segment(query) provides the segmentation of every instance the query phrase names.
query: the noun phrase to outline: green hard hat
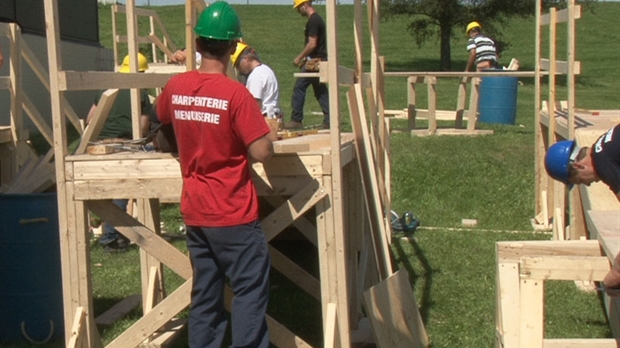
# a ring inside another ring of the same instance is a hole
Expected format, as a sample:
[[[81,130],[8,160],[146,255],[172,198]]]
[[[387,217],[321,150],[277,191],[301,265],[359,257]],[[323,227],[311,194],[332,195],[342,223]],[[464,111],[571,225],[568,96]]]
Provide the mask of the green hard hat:
[[[194,31],[198,36],[211,39],[224,40],[234,40],[242,37],[241,26],[239,17],[234,9],[225,1],[216,1],[205,9],[202,12],[194,29]]]

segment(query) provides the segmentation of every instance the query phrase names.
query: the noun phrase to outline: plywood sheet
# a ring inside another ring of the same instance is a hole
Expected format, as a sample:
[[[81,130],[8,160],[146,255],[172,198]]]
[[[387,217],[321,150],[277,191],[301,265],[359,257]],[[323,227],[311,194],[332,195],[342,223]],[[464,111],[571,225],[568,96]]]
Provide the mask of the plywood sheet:
[[[411,286],[408,279],[408,273],[404,270],[400,270],[380,283],[367,290],[364,294],[364,300],[375,338],[378,347],[405,348],[420,348],[428,346],[428,339]]]

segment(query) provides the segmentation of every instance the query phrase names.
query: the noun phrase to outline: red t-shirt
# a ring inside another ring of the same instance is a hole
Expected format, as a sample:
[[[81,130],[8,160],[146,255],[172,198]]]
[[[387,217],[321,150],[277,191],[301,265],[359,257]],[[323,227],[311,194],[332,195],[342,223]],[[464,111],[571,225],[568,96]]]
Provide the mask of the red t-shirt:
[[[172,122],[178,145],[180,164],[184,182],[181,200],[181,212],[187,225],[196,226],[217,227],[238,225],[248,223],[258,218],[258,200],[255,188],[251,180],[248,159],[248,148],[250,144],[269,133],[269,129],[254,98],[243,85],[222,74],[204,74],[197,71],[192,71],[172,77],[163,90],[158,100],[157,111],[160,121],[165,124]]]

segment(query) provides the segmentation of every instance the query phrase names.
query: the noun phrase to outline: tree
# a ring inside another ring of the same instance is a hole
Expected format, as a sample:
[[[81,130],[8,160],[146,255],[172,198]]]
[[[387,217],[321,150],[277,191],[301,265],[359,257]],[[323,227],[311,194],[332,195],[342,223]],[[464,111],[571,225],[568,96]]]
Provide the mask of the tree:
[[[440,43],[440,70],[449,72],[452,68],[451,59],[451,41],[455,34],[463,35],[467,24],[475,20],[482,24],[484,32],[490,36],[496,41],[498,53],[507,48],[509,43],[503,41],[501,33],[498,29],[512,17],[527,17],[535,14],[535,0],[381,0],[381,15],[388,19],[393,16],[400,15],[408,15],[413,19],[406,28],[414,37],[416,43],[419,47],[430,38],[438,35]],[[562,5],[565,1],[553,0],[547,0],[543,2],[544,7]]]

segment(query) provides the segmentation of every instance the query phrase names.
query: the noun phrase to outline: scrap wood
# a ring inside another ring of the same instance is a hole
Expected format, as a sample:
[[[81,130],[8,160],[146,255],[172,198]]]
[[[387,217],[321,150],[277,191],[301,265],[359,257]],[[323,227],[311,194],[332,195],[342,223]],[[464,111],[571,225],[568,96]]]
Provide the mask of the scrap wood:
[[[367,290],[363,294],[366,309],[376,341],[378,347],[411,348],[423,348],[428,347],[429,341],[412,288],[409,282],[407,270],[399,270],[385,280]]]
[[[102,314],[95,318],[95,322],[98,326],[107,327],[112,325],[115,321],[124,316],[140,304],[142,300],[142,296],[140,294],[136,294],[125,298],[116,304],[111,308]]]
[[[318,130],[316,129],[312,129],[308,130],[290,131],[286,131],[278,132],[277,135],[277,139],[280,140],[298,137],[313,134],[318,134]]]

